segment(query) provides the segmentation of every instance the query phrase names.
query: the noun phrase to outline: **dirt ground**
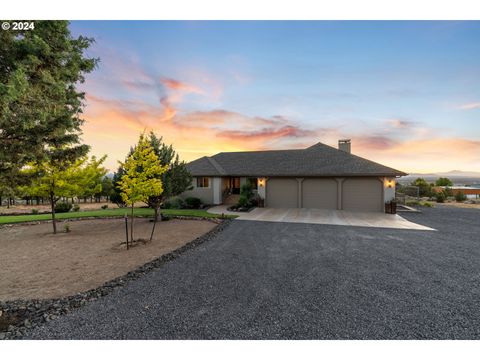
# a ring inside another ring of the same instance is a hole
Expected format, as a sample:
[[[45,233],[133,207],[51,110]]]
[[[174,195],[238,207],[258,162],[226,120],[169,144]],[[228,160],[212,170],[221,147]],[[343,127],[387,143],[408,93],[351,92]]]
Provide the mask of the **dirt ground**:
[[[14,225],[0,228],[0,300],[60,297],[95,288],[109,280],[125,274],[143,264],[184,245],[212,229],[217,224],[204,220],[183,220],[175,219],[158,223],[152,243],[137,245],[129,250],[125,250],[125,228],[123,219],[99,219],[95,220],[69,221],[70,232],[53,235],[51,222],[32,225]],[[134,225],[134,237],[148,239],[152,226],[150,219],[136,218]],[[62,232],[65,225],[59,221],[58,228]]]
[[[36,209],[39,213],[46,212],[50,212],[51,208],[49,204],[42,205],[11,205],[9,209],[7,206],[0,206],[0,214],[31,214],[33,209]],[[102,202],[94,203],[96,202],[91,203],[87,202],[88,203],[75,203],[79,205],[81,210],[100,210],[102,205],[108,205],[108,208],[117,208],[118,206],[113,203]]]

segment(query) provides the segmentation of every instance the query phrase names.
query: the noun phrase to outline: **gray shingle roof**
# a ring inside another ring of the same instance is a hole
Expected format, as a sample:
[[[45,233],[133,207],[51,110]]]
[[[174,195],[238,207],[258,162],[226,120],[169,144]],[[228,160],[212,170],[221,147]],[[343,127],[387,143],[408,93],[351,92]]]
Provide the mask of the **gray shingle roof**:
[[[210,157],[203,157],[189,163],[187,167],[193,176],[244,176],[261,177],[290,176],[303,177],[316,176],[320,177],[327,176],[403,176],[408,174],[403,172],[345,152],[321,143],[318,143],[305,149],[237,152],[223,152]]]

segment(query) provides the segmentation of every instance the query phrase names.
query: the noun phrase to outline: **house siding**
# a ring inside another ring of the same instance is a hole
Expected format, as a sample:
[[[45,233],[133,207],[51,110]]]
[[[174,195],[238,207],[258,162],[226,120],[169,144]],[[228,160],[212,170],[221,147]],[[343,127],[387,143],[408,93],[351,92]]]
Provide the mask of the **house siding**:
[[[208,177],[209,179],[209,187],[197,187],[197,177],[194,177],[192,181],[192,186],[193,186],[192,190],[186,191],[179,196],[184,199],[188,197],[196,197],[201,199],[202,203],[207,204],[214,204],[214,197],[213,184],[214,182],[212,177]]]

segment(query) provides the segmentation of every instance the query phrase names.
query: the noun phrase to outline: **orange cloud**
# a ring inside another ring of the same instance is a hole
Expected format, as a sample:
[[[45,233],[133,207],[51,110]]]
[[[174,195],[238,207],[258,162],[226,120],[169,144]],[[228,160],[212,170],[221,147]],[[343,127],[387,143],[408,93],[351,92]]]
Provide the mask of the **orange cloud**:
[[[376,147],[371,145],[368,138],[356,137],[352,137],[352,150],[354,153],[367,158],[407,172],[427,172],[448,171],[456,168],[474,171],[480,171],[480,141],[461,138],[441,138],[415,139],[403,141],[393,141],[378,142]]]
[[[312,133],[294,126],[285,126],[280,128],[264,128],[259,130],[251,131],[241,131],[233,130],[221,131],[217,133],[217,137],[227,138],[231,140],[243,140],[252,139],[263,142],[274,139],[288,137],[308,137]]]
[[[161,78],[160,81],[164,86],[170,90],[177,90],[189,93],[196,93],[201,94],[204,92],[197,87],[193,85],[173,79],[169,78]]]

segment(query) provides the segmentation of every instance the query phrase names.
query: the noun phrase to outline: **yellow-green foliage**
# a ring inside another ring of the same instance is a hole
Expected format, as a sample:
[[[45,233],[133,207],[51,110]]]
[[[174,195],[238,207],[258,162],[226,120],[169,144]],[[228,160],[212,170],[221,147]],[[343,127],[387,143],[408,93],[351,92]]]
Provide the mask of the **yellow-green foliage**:
[[[150,196],[158,196],[162,194],[163,190],[163,185],[160,176],[167,170],[168,166],[161,166],[160,162],[148,140],[142,134],[136,147],[133,153],[126,159],[125,163],[121,163],[124,170],[124,174],[118,184],[121,191],[122,200],[129,205],[133,205],[136,202],[146,202]]]
[[[51,161],[47,161],[39,163],[31,163],[23,170],[24,174],[32,177],[32,182],[28,186],[20,187],[20,191],[30,196],[53,197],[51,198],[80,196],[89,193],[95,193],[101,191],[101,178],[105,175],[106,171],[101,165],[107,156],[105,156],[98,160],[93,156],[89,162],[88,157],[83,157],[72,163],[60,163]]]

